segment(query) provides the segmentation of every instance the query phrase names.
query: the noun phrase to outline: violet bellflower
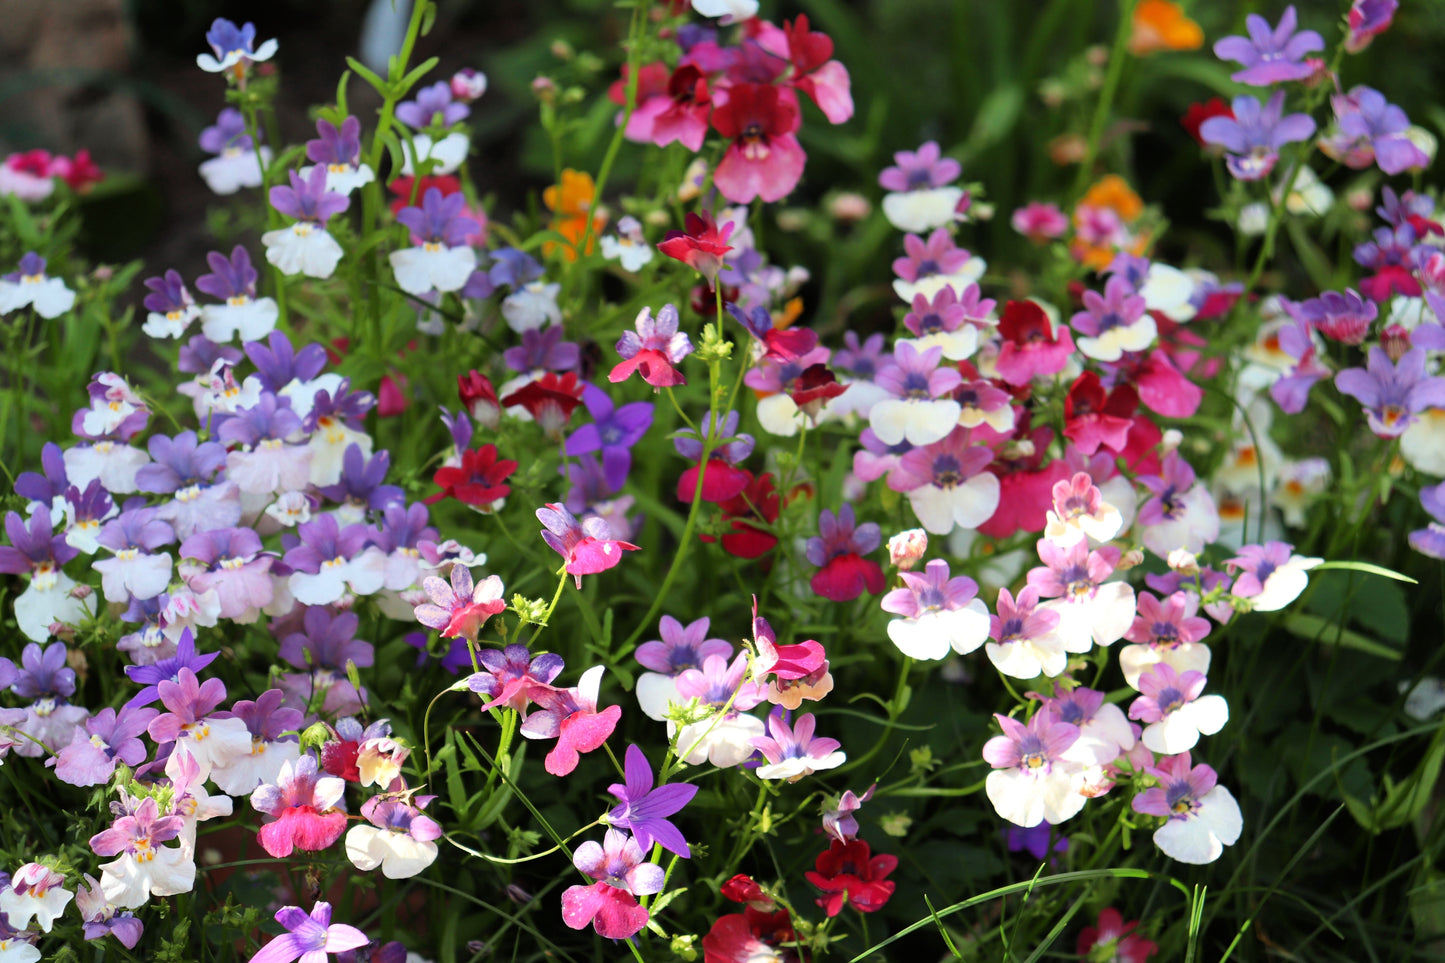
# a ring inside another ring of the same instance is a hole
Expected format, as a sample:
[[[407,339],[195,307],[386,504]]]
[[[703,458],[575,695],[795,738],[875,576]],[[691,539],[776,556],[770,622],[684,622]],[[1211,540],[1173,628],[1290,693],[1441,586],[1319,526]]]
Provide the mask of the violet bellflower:
[[[1315,132],[1315,123],[1306,113],[1283,115],[1284,91],[1277,91],[1264,106],[1255,98],[1247,95],[1235,98],[1232,105],[1233,116],[1217,116],[1205,120],[1200,128],[1200,137],[1204,142],[1222,147],[1227,151],[1226,166],[1237,180],[1258,180],[1268,175],[1278,161],[1279,149],[1286,144],[1308,140]]]
[[[1219,59],[1238,62],[1245,68],[1230,76],[1233,81],[1254,86],[1269,86],[1288,81],[1303,80],[1313,75],[1316,68],[1304,59],[1308,53],[1324,50],[1324,40],[1317,32],[1310,30],[1297,32],[1297,12],[1292,4],[1284,12],[1277,26],[1272,28],[1263,17],[1251,13],[1245,20],[1249,37],[1230,36],[1216,42],[1212,50]]]
[[[351,925],[331,923],[332,909],[330,902],[317,901],[309,915],[298,906],[285,906],[276,912],[275,918],[288,932],[273,939],[250,959],[249,963],[288,963],[300,959],[307,963],[325,963],[327,955],[340,953],[366,946],[371,940],[363,933]]]
[[[349,199],[344,195],[327,190],[328,173],[324,167],[315,166],[306,178],[288,170],[289,186],[279,185],[270,189],[269,201],[275,210],[295,221],[290,227],[264,232],[261,239],[266,251],[266,260],[286,275],[302,274],[309,277],[324,279],[332,275],[343,254],[342,248],[326,229],[326,221],[349,208]]]
[[[444,292],[456,291],[463,287],[476,265],[476,251],[466,244],[466,238],[481,228],[476,220],[463,214],[467,199],[460,192],[445,196],[433,186],[423,196],[421,206],[405,207],[397,215],[397,221],[409,230],[416,242],[416,246],[393,251],[389,256],[398,287],[409,294],[421,295],[433,290]]]
[[[692,784],[678,783],[655,787],[653,772],[642,750],[632,743],[626,751],[624,762],[625,783],[610,785],[607,790],[620,801],[607,815],[607,824],[631,831],[642,851],[648,850],[654,841],[667,850],[688,859],[692,852],[681,832],[668,818],[683,809],[697,793],[698,787]]]

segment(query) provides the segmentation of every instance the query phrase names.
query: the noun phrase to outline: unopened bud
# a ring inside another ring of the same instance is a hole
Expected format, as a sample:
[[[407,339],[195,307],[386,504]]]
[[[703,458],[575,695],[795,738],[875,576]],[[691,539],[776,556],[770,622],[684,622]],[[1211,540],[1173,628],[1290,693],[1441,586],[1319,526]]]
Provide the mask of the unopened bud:
[[[889,538],[888,547],[891,564],[901,571],[911,570],[927,551],[928,541],[926,532],[919,528],[901,532]]]
[[[843,192],[833,196],[829,203],[829,213],[834,219],[845,222],[859,221],[870,215],[872,207],[868,199],[858,192]]]
[[[1122,555],[1116,567],[1116,571],[1125,571],[1137,566],[1144,561],[1144,553],[1142,549],[1138,548],[1134,548]]]
[[[463,68],[450,79],[450,88],[452,96],[457,101],[470,102],[480,99],[485,93],[488,88],[487,75],[471,68]]]
[[[549,104],[555,101],[557,93],[557,86],[551,78],[539,75],[532,81],[531,86],[532,93],[538,100]]]
[[[575,58],[576,52],[572,45],[564,39],[559,38],[551,42],[549,49],[552,56],[560,60],[567,61]]]
[[[1199,575],[1200,569],[1196,555],[1184,548],[1179,548],[1170,552],[1167,559],[1167,563],[1171,569],[1183,575],[1191,577]]]

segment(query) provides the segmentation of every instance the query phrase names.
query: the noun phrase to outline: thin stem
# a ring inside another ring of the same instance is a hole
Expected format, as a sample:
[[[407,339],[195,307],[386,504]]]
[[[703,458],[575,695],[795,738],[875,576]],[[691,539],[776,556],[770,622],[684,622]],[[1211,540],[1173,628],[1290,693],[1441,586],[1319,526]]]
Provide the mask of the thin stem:
[[[1120,21],[1110,53],[1108,69],[1094,116],[1091,122],[1085,154],[1077,176],[1074,191],[1075,198],[1081,196],[1090,177],[1120,80],[1126,56],[1128,42],[1133,30],[1133,15],[1137,0],[1122,0]]]

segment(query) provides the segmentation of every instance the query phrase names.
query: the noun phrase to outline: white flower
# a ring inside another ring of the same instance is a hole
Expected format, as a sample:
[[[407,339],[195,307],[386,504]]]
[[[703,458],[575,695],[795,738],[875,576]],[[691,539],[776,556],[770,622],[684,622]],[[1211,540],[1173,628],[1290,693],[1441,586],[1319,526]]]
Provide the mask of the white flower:
[[[450,174],[458,169],[465,161],[469,148],[469,140],[466,134],[454,131],[437,142],[425,134],[414,134],[411,139],[416,152],[403,140],[403,176],[414,176],[418,157],[421,161],[432,160],[435,166],[431,170],[432,175]]]
[[[624,270],[635,273],[652,260],[654,251],[644,240],[640,226],[634,218],[627,216],[618,223],[618,234],[604,236],[600,241],[601,253],[607,260],[619,260]]]
[[[76,296],[60,278],[49,277],[42,273],[29,275],[22,275],[18,281],[0,280],[0,315],[7,314],[29,305],[43,318],[52,319],[64,314],[73,307]]]
[[[263,233],[262,242],[266,249],[266,260],[287,276],[299,274],[321,279],[330,278],[343,254],[342,248],[325,228],[308,221],[299,221],[288,227]]]
[[[1435,476],[1445,476],[1445,409],[1429,408],[1420,413],[1419,417],[1399,438],[1400,454],[1410,466],[1423,473]]]
[[[557,297],[560,291],[560,283],[548,283],[538,280],[529,283],[503,300],[501,307],[502,313],[509,326],[519,334],[531,329],[539,329],[551,324],[561,324],[561,313],[557,303]]]
[[[196,863],[185,856],[179,847],[159,846],[148,850],[144,862],[128,851],[109,863],[101,864],[101,888],[106,900],[119,908],[134,909],[144,905],[151,896],[167,896],[190,892],[194,887]]]
[[[313,574],[295,572],[289,578],[288,585],[296,600],[307,605],[326,605],[339,601],[349,589],[356,596],[368,596],[380,590],[385,580],[386,555],[372,545],[353,559],[335,558],[322,562],[320,572]]]
[[[32,862],[24,865],[16,871],[9,885],[0,891],[0,910],[9,926],[16,930],[24,929],[33,918],[42,931],[49,933],[55,921],[75,894],[63,888],[64,877],[43,864]]]
[[[717,18],[726,17],[730,21],[742,22],[751,18],[757,14],[759,7],[758,0],[692,0],[693,9],[702,16]]]
[[[241,189],[259,187],[263,182],[262,164],[269,165],[272,156],[269,147],[261,146],[259,150],[252,148],[227,147],[221,154],[202,163],[199,170],[208,187],[216,194],[227,195],[235,193]]]
[[[885,195],[882,202],[882,208],[886,218],[896,229],[909,233],[924,234],[953,222],[958,204],[964,195],[963,188],[945,186],[902,192],[891,192]]]
[[[950,287],[958,297],[962,298],[964,292],[970,284],[977,282],[986,272],[986,263],[981,257],[971,256],[957,272],[947,275],[937,274],[920,278],[916,281],[909,282],[899,278],[894,280],[893,285],[896,294],[906,303],[911,305],[915,297],[921,294],[930,301],[944,287]]]
[[[1191,303],[1196,287],[1194,279],[1184,271],[1166,264],[1156,262],[1151,263],[1143,283],[1137,293],[1144,297],[1147,311],[1159,311],[1172,320],[1178,322],[1187,322],[1194,317],[1196,310]]]
[[[210,340],[219,344],[227,343],[239,334],[241,341],[262,341],[274,330],[279,314],[277,303],[269,297],[251,298],[243,294],[234,296],[221,304],[207,304],[202,309],[202,333]]]
[[[1163,853],[1180,862],[1198,865],[1210,863],[1219,858],[1225,846],[1235,843],[1242,832],[1242,815],[1237,802],[1224,786],[1216,786],[1197,800],[1195,811],[1189,816],[1171,819],[1153,834],[1153,841]]]
[[[383,876],[389,879],[403,879],[413,877],[427,868],[438,857],[438,848],[435,842],[418,840],[405,833],[381,829],[371,825],[356,825],[346,833],[345,844],[347,856],[357,868],[367,872],[381,866]]]
[[[1136,613],[1136,600],[1133,588],[1125,582],[1105,582],[1086,593],[1069,595],[1048,600],[1039,608],[1056,612],[1060,616],[1056,632],[1063,641],[1066,652],[1087,653],[1094,645],[1105,647],[1122,638],[1131,626]]]
[[[937,660],[945,658],[952,650],[964,655],[975,650],[988,639],[989,615],[986,605],[976,597],[961,608],[924,610],[915,618],[892,619],[887,626],[889,638],[905,656],[922,660]]]
[[[999,506],[1000,490],[998,478],[989,472],[981,472],[962,483],[945,488],[930,484],[908,491],[910,504],[922,527],[932,534],[948,534],[957,526],[964,529],[974,529],[991,517]]]
[[[957,424],[962,409],[959,403],[950,399],[902,398],[891,397],[874,403],[869,414],[870,426],[883,444],[896,445],[905,440],[915,446],[924,446],[943,440]]]
[[[445,292],[457,291],[464,287],[477,263],[475,250],[465,245],[451,247],[435,242],[428,242],[422,245],[391,252],[389,259],[398,286],[409,294],[422,295],[434,290]]]
[[[76,626],[93,612],[86,600],[74,598],[71,594],[77,583],[58,570],[45,575],[37,574],[23,593],[14,600],[14,612],[18,626],[24,635],[34,641],[44,643],[50,638],[50,626],[57,622]]]
[[[142,328],[145,334],[153,338],[181,338],[191,323],[201,315],[201,307],[193,303],[187,305],[182,309],[174,310],[163,314],[158,312],[149,312]]]
[[[326,190],[343,195],[348,195],[358,188],[373,181],[376,176],[368,164],[331,164],[326,166]],[[309,165],[299,170],[299,175],[303,181],[308,180],[316,165]]]

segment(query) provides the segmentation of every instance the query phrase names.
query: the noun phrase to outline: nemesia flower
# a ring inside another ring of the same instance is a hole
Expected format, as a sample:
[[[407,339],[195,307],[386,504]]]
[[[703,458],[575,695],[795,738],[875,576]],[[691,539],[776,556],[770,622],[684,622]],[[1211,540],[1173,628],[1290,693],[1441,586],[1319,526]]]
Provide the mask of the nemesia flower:
[[[879,183],[887,192],[882,203],[884,214],[895,229],[918,234],[951,224],[955,216],[955,210],[964,193],[962,188],[947,186],[961,175],[961,165],[955,159],[942,157],[937,141],[927,141],[915,151],[901,151],[894,154],[895,166],[885,168],[879,175]]]
[[[881,441],[890,445],[906,440],[912,445],[926,445],[941,441],[955,428],[962,408],[949,396],[962,382],[962,376],[954,367],[939,367],[943,357],[943,347],[931,347],[919,352],[909,341],[899,341],[894,350],[894,364],[875,375],[875,382],[892,396],[874,403],[869,415],[870,426]]]
[[[1415,249],[1418,236],[1416,229],[1408,222],[1394,227],[1382,227],[1377,229],[1370,240],[1356,246],[1352,254],[1356,262],[1373,273],[1361,279],[1360,290],[1366,296],[1377,302],[1385,302],[1394,292],[1409,297],[1419,297],[1422,293],[1419,280],[1415,276],[1417,269]]]
[[[795,136],[801,122],[795,95],[775,86],[739,82],[730,87],[726,103],[713,107],[712,125],[730,144],[714,172],[714,184],[724,197],[736,204],[746,204],[759,197],[768,202],[778,201],[792,192],[803,172],[806,156]]]
[[[1370,87],[1356,86],[1347,93],[1331,96],[1336,117],[1337,131],[1321,140],[1321,148],[1331,157],[1352,168],[1364,168],[1375,162],[1385,174],[1397,174],[1413,169],[1423,169],[1429,165],[1431,157],[1409,138],[1410,121],[1402,109],[1386,101],[1384,95]]]
[[[724,222],[720,227],[714,220],[710,211],[704,211],[700,214],[688,213],[685,219],[685,229],[669,231],[657,246],[662,253],[686,264],[705,277],[710,284],[714,283],[723,264],[723,256],[734,249],[727,243],[734,229],[733,221]]]
[[[846,755],[840,749],[838,739],[814,737],[816,718],[810,713],[799,716],[794,726],[789,726],[780,713],[776,712],[768,718],[769,737],[758,737],[752,742],[768,762],[755,771],[759,779],[783,779],[793,783],[816,771],[835,768],[846,760]]]
[[[1074,349],[1074,342],[1067,327],[1053,324],[1040,305],[1032,301],[1008,301],[998,325],[998,333],[1003,339],[995,365],[999,377],[1011,385],[1023,385],[1037,377],[1056,374],[1062,371]]]
[[[1068,760],[1064,754],[1079,738],[1079,727],[1055,720],[1049,710],[1040,710],[1026,724],[1006,716],[994,714],[1004,733],[987,741],[983,748],[983,757],[995,769],[986,777],[985,790],[1000,817],[1025,828],[1045,822],[1055,825],[1075,815],[1084,805],[1086,798],[1076,790],[1076,778],[1084,767]]]
[[[421,583],[432,601],[416,606],[415,613],[418,621],[440,632],[443,638],[462,638],[475,643],[481,629],[491,617],[505,610],[502,581],[498,575],[490,575],[474,588],[470,569],[463,565],[452,565],[450,585],[435,576],[429,576]]]
[[[1256,98],[1247,95],[1234,98],[1232,105],[1233,117],[1217,116],[1204,120],[1200,127],[1200,137],[1204,142],[1222,147],[1227,151],[1226,166],[1237,180],[1257,180],[1269,175],[1278,160],[1278,150],[1286,144],[1308,140],[1315,131],[1315,123],[1306,113],[1283,115],[1284,91],[1277,91],[1263,107]]]
[[[162,680],[156,686],[159,698],[168,711],[153,718],[148,725],[147,732],[156,743],[177,742],[176,751],[186,751],[196,759],[201,779],[208,777],[213,767],[225,767],[238,755],[250,752],[252,743],[246,724],[228,713],[216,713],[226,694],[226,687],[220,679],[212,678],[199,682],[194,671],[185,667],[178,669],[176,681]]]
[[[1219,515],[1213,500],[1204,486],[1197,483],[1194,471],[1176,451],[1171,451],[1164,459],[1161,476],[1142,475],[1136,480],[1149,489],[1153,496],[1140,508],[1137,521],[1143,527],[1142,542],[1153,552],[1163,558],[1176,548],[1184,548],[1196,555],[1219,536]]]
[[[9,884],[0,890],[0,912],[9,926],[16,929],[25,929],[33,919],[43,932],[50,932],[56,917],[61,915],[75,894],[63,887],[65,876],[40,863],[31,862],[23,865],[10,877]]]
[[[1123,522],[1118,509],[1104,502],[1101,492],[1087,472],[1077,472],[1069,481],[1060,481],[1053,486],[1053,505],[1047,516],[1045,538],[1062,548],[1090,538],[1098,542],[1107,542],[1121,530]]]
[[[1269,87],[1282,82],[1307,79],[1316,69],[1305,60],[1306,55],[1324,49],[1324,39],[1315,31],[1296,31],[1298,17],[1292,4],[1285,9],[1277,25],[1273,29],[1263,17],[1251,13],[1245,20],[1249,37],[1232,36],[1221,39],[1214,44],[1213,50],[1218,59],[1237,62],[1246,68],[1231,75],[1231,80],[1249,85]]]
[[[741,764],[755,754],[754,740],[767,734],[763,720],[745,713],[770,697],[772,687],[748,680],[748,658],[741,652],[729,663],[726,655],[713,653],[705,657],[700,668],[683,670],[675,679],[674,689],[678,702],[683,703],[696,699],[698,708],[709,708],[716,711],[701,720],[680,727],[669,721],[669,737],[674,736],[679,758],[692,766],[707,762],[721,769]]]
[[[591,924],[599,935],[612,939],[627,939],[641,931],[649,919],[648,911],[637,903],[636,896],[656,894],[661,891],[666,877],[662,867],[647,862],[643,849],[635,839],[615,829],[608,829],[602,845],[590,840],[580,844],[573,855],[574,867],[597,882],[587,886],[573,885],[562,894],[562,912],[564,924],[579,931]]]
[[[652,260],[653,254],[652,248],[645,241],[640,223],[629,215],[619,220],[617,227],[617,234],[604,236],[601,240],[601,253],[604,258],[618,261],[624,270],[635,273]]]
[[[531,713],[519,728],[522,735],[529,739],[557,739],[556,744],[544,759],[544,769],[555,776],[566,776],[574,770],[581,754],[596,750],[611,736],[621,715],[621,707],[616,705],[598,710],[598,695],[605,668],[599,664],[583,672],[576,687],[539,692],[540,709]]]
[[[233,194],[241,189],[261,186],[264,180],[263,165],[270,165],[272,153],[269,147],[257,144],[247,131],[243,115],[236,108],[226,107],[218,114],[216,124],[202,130],[198,142],[201,149],[216,156],[201,163],[199,172],[211,190],[218,195]]]
[[[483,668],[466,679],[466,685],[472,691],[486,697],[486,708],[505,706],[525,716],[529,704],[537,697],[550,691],[552,680],[562,671],[564,664],[560,656],[550,653],[543,653],[534,658],[525,645],[513,643],[500,651],[483,648],[476,658]]]
[[[933,660],[942,659],[952,650],[962,655],[974,651],[988,639],[989,613],[983,601],[976,598],[978,587],[974,580],[966,576],[949,577],[949,564],[941,558],[928,561],[922,574],[904,571],[898,574],[905,585],[886,594],[879,605],[886,611],[902,617],[889,621],[888,636],[904,655],[912,658]]]
[[[62,566],[80,553],[70,545],[63,534],[55,534],[48,510],[37,510],[31,514],[28,526],[16,512],[7,512],[4,528],[12,546],[0,546],[0,572],[11,574],[29,574],[31,583],[15,601],[15,616],[22,633],[35,642],[45,642],[51,637],[50,626],[58,621],[70,624],[78,622],[89,609],[83,601],[70,594],[77,584],[63,573]]]
[[[647,641],[638,646],[633,657],[648,670],[637,678],[636,692],[640,706],[646,715],[659,721],[663,721],[669,703],[681,700],[676,684],[677,678],[686,670],[701,670],[709,656],[718,656],[725,660],[731,657],[733,646],[724,640],[706,637],[711,620],[705,616],[685,626],[670,615],[662,615],[659,625],[660,640]]]
[[[625,783],[610,785],[607,790],[621,802],[607,814],[606,820],[609,825],[629,830],[642,851],[649,850],[654,840],[665,849],[685,858],[690,858],[691,851],[681,832],[667,817],[674,815],[687,805],[697,793],[698,786],[682,783],[654,787],[653,773],[641,749],[632,743],[627,749],[624,759]]]
[[[1348,32],[1344,41],[1345,50],[1350,53],[1358,53],[1365,49],[1372,41],[1374,37],[1388,29],[1398,8],[1398,0],[1354,0],[1347,16]]]
[[[1358,345],[1362,343],[1378,313],[1378,305],[1362,298],[1353,289],[1342,292],[1328,291],[1315,298],[1301,302],[1297,307],[1298,315],[1328,339],[1350,345]]]
[[[1419,498],[1421,505],[1433,520],[1425,528],[1411,532],[1408,539],[1410,546],[1418,552],[1429,557],[1445,559],[1445,481],[1438,485],[1422,487]]]
[[[119,911],[104,895],[101,883],[88,874],[82,874],[87,884],[76,889],[75,904],[82,916],[84,937],[87,941],[99,939],[108,934],[114,935],[119,942],[128,949],[134,949],[143,934],[144,924],[132,913]]]
[[[971,444],[968,429],[956,427],[941,441],[905,452],[888,478],[887,484],[892,490],[907,492],[912,509],[924,529],[933,534],[947,534],[955,528],[974,529],[989,519],[1000,505],[1000,485],[998,477],[984,470],[993,458],[989,448]]]
[[[1307,585],[1306,572],[1321,563],[1323,559],[1294,555],[1290,544],[1275,541],[1260,545],[1245,545],[1239,551],[1239,555],[1226,561],[1226,568],[1232,574],[1239,572],[1231,589],[1232,595],[1250,600],[1250,609],[1254,611],[1277,611],[1297,598]]]
[[[1065,398],[1065,435],[1082,455],[1092,455],[1102,448],[1111,453],[1123,453],[1129,445],[1130,431],[1135,425],[1134,415],[1138,407],[1139,395],[1132,385],[1122,382],[1106,393],[1099,375],[1092,371],[1083,371],[1071,385]]]
[[[1168,663],[1160,662],[1143,672],[1138,679],[1139,696],[1130,704],[1129,717],[1147,723],[1141,738],[1148,748],[1159,754],[1173,754],[1193,749],[1200,735],[1213,735],[1223,728],[1229,717],[1228,705],[1220,695],[1201,695],[1207,680],[1203,673],[1191,670],[1179,674]]]
[[[366,935],[354,927],[344,924],[331,924],[332,906],[326,901],[317,901],[309,915],[298,906],[285,906],[276,912],[275,918],[288,932],[273,939],[250,959],[249,963],[287,963],[299,959],[306,963],[325,963],[327,955],[343,953],[367,945],[370,941]]]
[[[1136,920],[1125,923],[1117,909],[1110,907],[1101,910],[1096,926],[1086,926],[1080,932],[1075,950],[1081,959],[1091,960],[1105,953],[1120,963],[1147,963],[1148,958],[1159,950],[1157,945],[1134,932],[1140,922]]]
[[[315,169],[325,170],[325,185],[327,190],[345,196],[375,179],[375,174],[369,165],[361,161],[360,120],[353,116],[347,116],[339,127],[325,119],[317,119],[318,138],[306,142],[306,155],[315,167],[302,168],[300,174],[302,180],[308,180]]]
[[[227,343],[238,335],[243,342],[261,341],[273,330],[280,313],[275,301],[268,297],[257,297],[256,283],[259,277],[245,248],[236,244],[229,259],[219,252],[209,252],[206,259],[212,273],[201,276],[196,282],[197,289],[225,303],[204,305],[202,309],[202,334],[212,342]]]
[[[1366,368],[1348,368],[1335,375],[1335,387],[1342,393],[1354,398],[1364,405],[1369,427],[1379,438],[1394,438],[1400,436],[1415,421],[1417,416],[1427,408],[1445,408],[1445,377],[1426,375],[1426,348],[1418,347],[1408,350],[1394,363],[1382,347],[1376,346],[1370,349]]]
[[[512,490],[504,481],[518,468],[518,461],[498,458],[497,446],[487,443],[476,449],[467,449],[461,452],[461,465],[454,467],[442,467],[436,471],[433,481],[443,490],[423,500],[427,504],[432,504],[445,498],[452,497],[480,511],[493,510]]]
[[[694,349],[687,335],[678,331],[678,317],[676,309],[672,304],[666,304],[653,319],[650,308],[643,307],[635,322],[636,332],[625,332],[617,343],[616,349],[623,360],[612,369],[608,377],[611,383],[626,381],[634,371],[640,371],[643,380],[655,387],[670,387],[685,384],[687,380],[676,367]]]
[[[101,889],[106,901],[120,908],[134,909],[146,903],[151,896],[169,896],[192,891],[194,887],[196,864],[184,856],[180,848],[160,845],[180,835],[183,819],[177,815],[159,816],[157,801],[150,796],[137,801],[122,793],[123,812],[109,828],[91,837],[88,844],[98,856],[117,856],[113,861],[101,865]]]
[[[931,299],[944,287],[951,287],[961,299],[967,288],[983,275],[986,265],[981,258],[971,256],[967,250],[957,247],[948,231],[942,227],[931,233],[926,240],[915,234],[906,234],[904,240],[905,256],[894,260],[892,265],[896,278],[893,284],[895,293],[910,305],[919,293]]]
[[[1010,223],[1014,230],[1023,235],[1036,244],[1041,244],[1063,237],[1069,229],[1069,220],[1056,204],[1033,201],[1011,214]]]
[[[847,843],[856,837],[859,830],[857,821],[852,814],[861,808],[862,804],[871,799],[877,787],[876,782],[864,792],[861,797],[850,790],[845,791],[839,798],[835,808],[825,810],[822,819],[823,831],[834,839],[842,843]]]
[[[258,833],[258,842],[272,858],[286,858],[295,850],[318,851],[327,849],[339,839],[346,828],[346,814],[337,807],[345,792],[345,779],[330,775],[320,775],[316,756],[309,751],[294,762],[283,763],[275,782],[258,786],[249,797],[253,808],[274,818],[262,826]]]
[[[530,381],[500,399],[501,405],[506,408],[518,406],[525,408],[528,415],[537,422],[549,438],[560,441],[562,430],[575,408],[581,404],[586,385],[580,382],[575,372],[568,371],[560,376],[553,372],[546,372],[540,377]]]
[[[1027,583],[1048,600],[1041,607],[1059,614],[1057,632],[1069,652],[1085,653],[1094,645],[1107,646],[1122,637],[1132,624],[1136,612],[1134,589],[1123,581],[1105,582],[1119,564],[1120,551],[1108,545],[1095,551],[1089,551],[1087,540],[1078,540],[1065,545],[1045,539],[1036,543],[1044,566],[1029,570]]]
[[[1191,864],[1207,864],[1219,858],[1224,847],[1237,841],[1242,830],[1242,816],[1237,802],[1227,789],[1217,784],[1217,773],[1207,765],[1191,766],[1190,754],[1186,752],[1162,760],[1144,770],[1160,784],[1133,797],[1132,806],[1135,812],[1163,817],[1168,821],[1153,833],[1154,842],[1165,854],[1178,861]]]
[[[928,544],[927,533],[922,529],[911,529],[891,536],[888,542],[888,548],[891,564],[902,572],[910,570],[926,553]]]
[[[1137,689],[1140,675],[1152,665],[1165,661],[1178,672],[1196,671],[1207,674],[1211,658],[1209,648],[1200,642],[1210,631],[1209,620],[1197,616],[1199,605],[1198,596],[1177,590],[1162,601],[1148,592],[1139,592],[1137,599],[1138,613],[1125,638],[1134,644],[1124,647],[1119,659],[1126,683]]]
[[[610,489],[616,491],[621,489],[631,468],[631,448],[641,440],[652,424],[653,406],[651,402],[634,402],[615,408],[611,397],[599,388],[589,384],[584,388],[583,400],[594,423],[581,426],[567,438],[564,450],[568,456],[578,456],[600,450],[605,479]]]
[[[1018,679],[1032,679],[1041,674],[1052,678],[1063,672],[1068,662],[1063,638],[1058,635],[1059,615],[1051,609],[1039,607],[1039,591],[1031,585],[1022,589],[1016,598],[1005,588],[1000,588],[997,604],[997,615],[990,616],[989,640],[984,648],[989,659],[1001,673]]]
[[[118,763],[134,768],[146,761],[149,751],[140,737],[159,712],[152,708],[122,708],[119,712],[107,706],[85,721],[84,726],[76,726],[71,743],[56,756],[46,760],[47,765],[54,765],[57,778],[72,785],[84,787],[106,784]]]
[[[412,798],[377,795],[362,804],[361,814],[371,825],[355,825],[347,832],[345,846],[348,858],[359,870],[370,871],[380,866],[383,876],[389,879],[404,879],[413,877],[431,865],[440,853],[435,840],[443,835],[442,827],[433,819],[420,811],[436,797],[424,796]]]
[[[421,295],[431,291],[449,292],[461,289],[477,265],[476,251],[466,243],[467,237],[480,229],[480,223],[462,213],[467,201],[461,193],[444,196],[437,188],[429,188],[423,197],[421,206],[405,207],[396,215],[397,221],[408,229],[416,242],[415,246],[393,251],[388,255],[398,287],[409,294]]]
[[[1101,361],[1118,361],[1124,352],[1145,351],[1157,338],[1157,327],[1152,317],[1146,313],[1146,299],[1137,293],[1129,281],[1117,274],[1109,278],[1103,295],[1087,289],[1083,294],[1084,310],[1071,317],[1071,326],[1082,335],[1076,343],[1081,353],[1090,358]]]
[[[561,504],[550,503],[534,513],[546,529],[541,533],[544,541],[564,558],[566,572],[574,576],[576,586],[580,589],[582,575],[599,573],[613,567],[621,561],[621,552],[641,550],[638,545],[611,538],[610,528],[604,520],[597,516],[590,516],[580,522]]]
[[[1204,35],[1201,27],[1184,14],[1180,6],[1171,0],[1141,0],[1134,9],[1128,46],[1129,52],[1135,56],[1144,56],[1165,51],[1197,50],[1203,45]]]
[[[197,65],[206,72],[215,73],[231,72],[238,80],[243,81],[251,63],[267,61],[274,56],[278,48],[278,42],[275,38],[264,41],[259,47],[255,47],[256,30],[254,24],[248,22],[238,28],[234,22],[218,17],[212,24],[206,35],[206,40],[212,51],[211,55],[204,53],[197,55]]]
[[[265,232],[262,236],[268,262],[287,275],[301,274],[320,279],[331,277],[343,253],[340,246],[325,228],[326,221],[350,207],[346,194],[329,191],[327,169],[317,165],[305,179],[293,171],[288,171],[290,186],[277,186],[270,189],[269,202],[275,210],[296,220],[290,227]]]
[[[40,149],[10,154],[0,166],[0,196],[15,196],[24,201],[33,203],[49,197],[55,191],[54,162],[49,152]]]
[[[806,547],[806,558],[821,569],[813,575],[810,584],[815,593],[836,602],[847,601],[858,597],[865,589],[872,594],[880,593],[885,585],[882,571],[878,563],[862,558],[877,549],[881,540],[881,529],[875,522],[856,525],[852,505],[845,503],[836,515],[825,508],[819,518],[820,535],[809,540]]]
[[[1079,738],[1064,753],[1064,758],[1088,766],[1103,766],[1111,764],[1122,754],[1133,748],[1136,743],[1135,731],[1118,705],[1106,701],[1106,693],[1080,686],[1067,691],[1059,687],[1053,697],[1042,699],[1042,711],[1047,710],[1054,720],[1079,727]]]
[[[48,277],[45,272],[47,261],[31,250],[20,259],[17,271],[0,277],[0,315],[4,315],[28,306],[44,319],[54,319],[69,311],[75,303],[76,295],[60,278]]]
[[[860,912],[874,912],[883,908],[893,893],[896,884],[885,879],[897,866],[898,858],[887,854],[872,855],[868,844],[861,840],[842,841],[833,839],[828,849],[817,857],[814,870],[806,871],[803,876],[825,893],[816,901],[831,918],[840,912],[845,902]]]
[[[251,747],[249,753],[235,757],[224,767],[213,769],[211,778],[222,791],[232,795],[250,795],[258,786],[275,782],[283,764],[299,759],[299,739],[294,733],[302,729],[304,717],[300,710],[283,706],[284,694],[280,689],[271,688],[263,692],[254,700],[238,700],[229,712],[244,723],[251,735]]]

